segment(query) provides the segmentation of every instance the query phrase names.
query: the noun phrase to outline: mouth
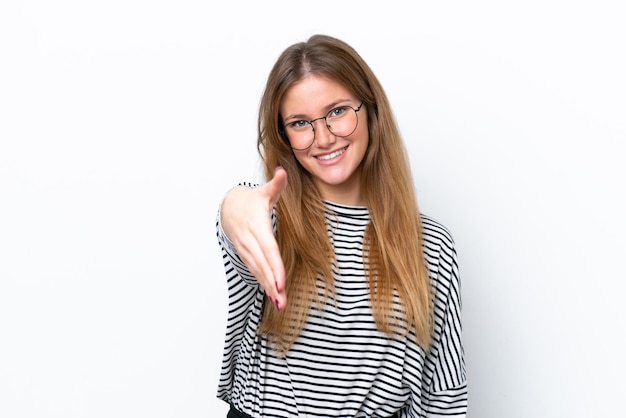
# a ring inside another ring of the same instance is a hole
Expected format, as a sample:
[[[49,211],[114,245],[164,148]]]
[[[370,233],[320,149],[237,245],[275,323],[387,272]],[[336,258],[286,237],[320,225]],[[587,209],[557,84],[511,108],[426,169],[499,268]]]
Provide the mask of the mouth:
[[[333,159],[344,153],[347,150],[348,146],[345,147],[331,153],[322,155],[315,156],[316,159],[324,161]]]

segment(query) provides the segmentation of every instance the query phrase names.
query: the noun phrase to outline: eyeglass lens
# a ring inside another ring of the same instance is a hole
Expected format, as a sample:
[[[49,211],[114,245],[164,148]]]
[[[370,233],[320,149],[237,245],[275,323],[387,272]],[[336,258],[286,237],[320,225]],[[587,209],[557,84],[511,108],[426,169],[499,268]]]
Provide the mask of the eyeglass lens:
[[[361,108],[355,109],[350,106],[340,106],[329,111],[324,117],[308,121],[301,120],[288,123],[285,127],[285,133],[293,149],[300,150],[309,148],[313,143],[315,139],[315,124],[319,119],[332,134],[339,137],[343,137],[351,135],[356,129],[358,122],[357,112]]]

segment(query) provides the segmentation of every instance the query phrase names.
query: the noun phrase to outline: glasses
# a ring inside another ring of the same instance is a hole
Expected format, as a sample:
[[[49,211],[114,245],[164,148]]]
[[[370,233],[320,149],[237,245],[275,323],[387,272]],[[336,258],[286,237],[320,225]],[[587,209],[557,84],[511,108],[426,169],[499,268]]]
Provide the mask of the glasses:
[[[291,122],[285,125],[282,131],[286,136],[290,143],[292,150],[305,150],[311,147],[315,140],[315,129],[314,122],[323,119],[326,127],[334,136],[341,137],[346,137],[352,134],[356,130],[358,123],[358,113],[364,102],[362,102],[356,109],[348,105],[336,107],[332,109],[324,116],[309,121],[303,120],[299,120]]]

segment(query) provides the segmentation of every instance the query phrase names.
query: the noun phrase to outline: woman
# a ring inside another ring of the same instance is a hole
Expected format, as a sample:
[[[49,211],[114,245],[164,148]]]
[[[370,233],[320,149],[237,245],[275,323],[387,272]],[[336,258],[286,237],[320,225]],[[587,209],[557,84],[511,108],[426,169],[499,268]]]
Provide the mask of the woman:
[[[259,109],[258,146],[268,182],[260,186],[243,184],[228,191],[218,214],[217,233],[224,257],[229,294],[229,310],[225,347],[218,397],[232,405],[228,417],[382,417],[465,416],[467,397],[460,319],[460,288],[455,251],[450,233],[441,225],[418,211],[408,160],[387,97],[373,72],[353,48],[336,38],[318,35],[286,48],[271,70]]]

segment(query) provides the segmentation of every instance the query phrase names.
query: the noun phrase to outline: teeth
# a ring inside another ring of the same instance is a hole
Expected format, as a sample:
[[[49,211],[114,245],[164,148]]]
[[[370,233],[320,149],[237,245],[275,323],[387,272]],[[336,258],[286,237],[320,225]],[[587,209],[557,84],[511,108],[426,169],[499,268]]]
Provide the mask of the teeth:
[[[342,149],[327,155],[316,157],[317,159],[322,160],[329,160],[338,156],[344,153],[345,152],[345,148]]]

